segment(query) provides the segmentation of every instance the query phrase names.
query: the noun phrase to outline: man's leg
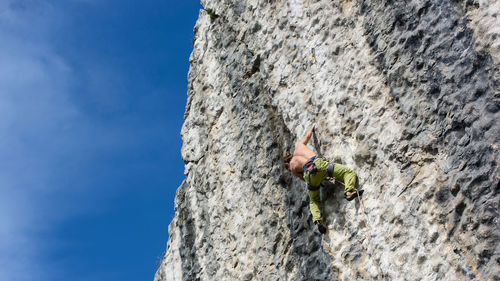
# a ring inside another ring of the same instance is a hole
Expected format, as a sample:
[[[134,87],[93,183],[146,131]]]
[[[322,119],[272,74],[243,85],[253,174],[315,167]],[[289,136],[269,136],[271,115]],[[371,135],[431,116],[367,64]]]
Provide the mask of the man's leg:
[[[338,179],[342,180],[344,182],[345,188],[344,193],[348,193],[353,192],[355,188],[357,175],[356,174],[353,170],[343,165],[335,163],[334,165],[333,176]]]
[[[308,190],[308,193],[310,201],[310,211],[313,217],[313,222],[320,221],[322,220],[320,208],[320,191],[319,189],[317,190]]]
[[[308,194],[310,199],[310,210],[313,217],[313,221],[314,223],[317,227],[319,232],[322,234],[326,233],[326,228],[322,223],[322,221],[320,209],[320,189],[312,191],[313,190],[308,190]]]

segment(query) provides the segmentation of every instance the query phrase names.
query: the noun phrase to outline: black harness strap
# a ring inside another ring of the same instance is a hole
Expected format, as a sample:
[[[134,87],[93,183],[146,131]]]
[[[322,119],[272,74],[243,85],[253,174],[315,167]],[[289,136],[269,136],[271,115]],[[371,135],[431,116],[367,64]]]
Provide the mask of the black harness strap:
[[[328,170],[327,168],[328,174],[329,177],[333,177],[334,165],[334,163],[332,163],[328,165]]]

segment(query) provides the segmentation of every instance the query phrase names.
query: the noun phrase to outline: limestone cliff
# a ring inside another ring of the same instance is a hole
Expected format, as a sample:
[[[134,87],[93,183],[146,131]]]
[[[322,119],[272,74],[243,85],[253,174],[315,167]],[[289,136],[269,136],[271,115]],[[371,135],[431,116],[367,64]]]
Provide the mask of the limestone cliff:
[[[175,216],[170,223],[166,254],[155,276],[156,280],[500,280],[499,170],[500,118],[499,64],[500,60],[500,5],[498,1],[476,0],[339,1],[325,0],[202,0],[203,7],[194,30],[194,48],[190,58],[188,94],[182,136],[186,178],[178,190],[175,201]],[[310,145],[326,158],[353,168],[357,173],[360,188],[365,190],[363,202],[366,219],[359,201],[346,202],[340,184],[325,184],[322,188],[322,206],[328,230],[322,237],[312,224],[307,194],[302,182],[283,169],[281,159],[314,122],[318,126]]]

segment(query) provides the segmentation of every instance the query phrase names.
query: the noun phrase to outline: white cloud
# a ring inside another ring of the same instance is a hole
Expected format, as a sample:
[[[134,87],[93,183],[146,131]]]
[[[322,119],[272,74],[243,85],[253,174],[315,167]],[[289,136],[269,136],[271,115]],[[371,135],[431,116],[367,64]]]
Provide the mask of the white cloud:
[[[68,206],[63,206],[59,213],[54,211],[61,207],[52,205],[50,197],[65,187],[54,183],[54,175],[57,171],[56,167],[73,146],[72,126],[77,122],[84,122],[85,118],[70,101],[67,92],[72,79],[72,70],[60,56],[54,51],[49,39],[53,28],[57,26],[62,18],[54,7],[44,1],[2,0],[0,4],[0,113],[0,280],[18,281],[33,280],[47,280],[51,273],[44,260],[48,245],[45,235],[52,226],[78,210]]]
[[[83,165],[100,165],[93,157],[105,158],[107,154],[119,153],[136,148],[140,143],[139,138],[147,139],[152,129],[141,120],[134,120],[134,116],[117,114],[108,119],[102,118],[117,112],[125,112],[130,104],[122,100],[127,82],[121,72],[108,63],[101,61],[83,60],[70,62],[58,52],[53,39],[61,40],[59,32],[72,20],[57,9],[52,0],[0,0],[0,281],[54,280],[53,276],[65,276],[67,264],[53,264],[61,261],[47,260],[47,253],[69,246],[50,237],[54,229],[78,215],[102,211],[107,199],[119,192],[111,183],[99,185],[103,190],[97,199],[91,195],[95,190],[95,180],[81,172]],[[118,168],[113,171],[96,167],[95,171],[105,174],[96,176],[106,177],[110,173],[116,173],[115,177],[125,181],[127,177]],[[92,103],[91,109],[104,116],[88,116],[87,103]],[[94,0],[70,0],[83,5],[95,5]],[[73,90],[79,87],[84,90],[85,98],[81,98]],[[149,93],[141,93],[133,102],[138,102]],[[129,122],[115,121],[123,117]],[[130,134],[130,126],[134,131],[134,135]]]

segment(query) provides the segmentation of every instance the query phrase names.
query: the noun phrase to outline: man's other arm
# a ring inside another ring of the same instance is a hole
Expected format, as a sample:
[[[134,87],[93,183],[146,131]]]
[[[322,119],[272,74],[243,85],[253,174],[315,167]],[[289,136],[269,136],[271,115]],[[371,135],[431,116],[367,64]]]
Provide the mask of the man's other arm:
[[[315,127],[315,125],[313,125],[307,132],[303,139],[299,142],[302,143],[304,145],[306,145],[311,137],[314,129]]]

